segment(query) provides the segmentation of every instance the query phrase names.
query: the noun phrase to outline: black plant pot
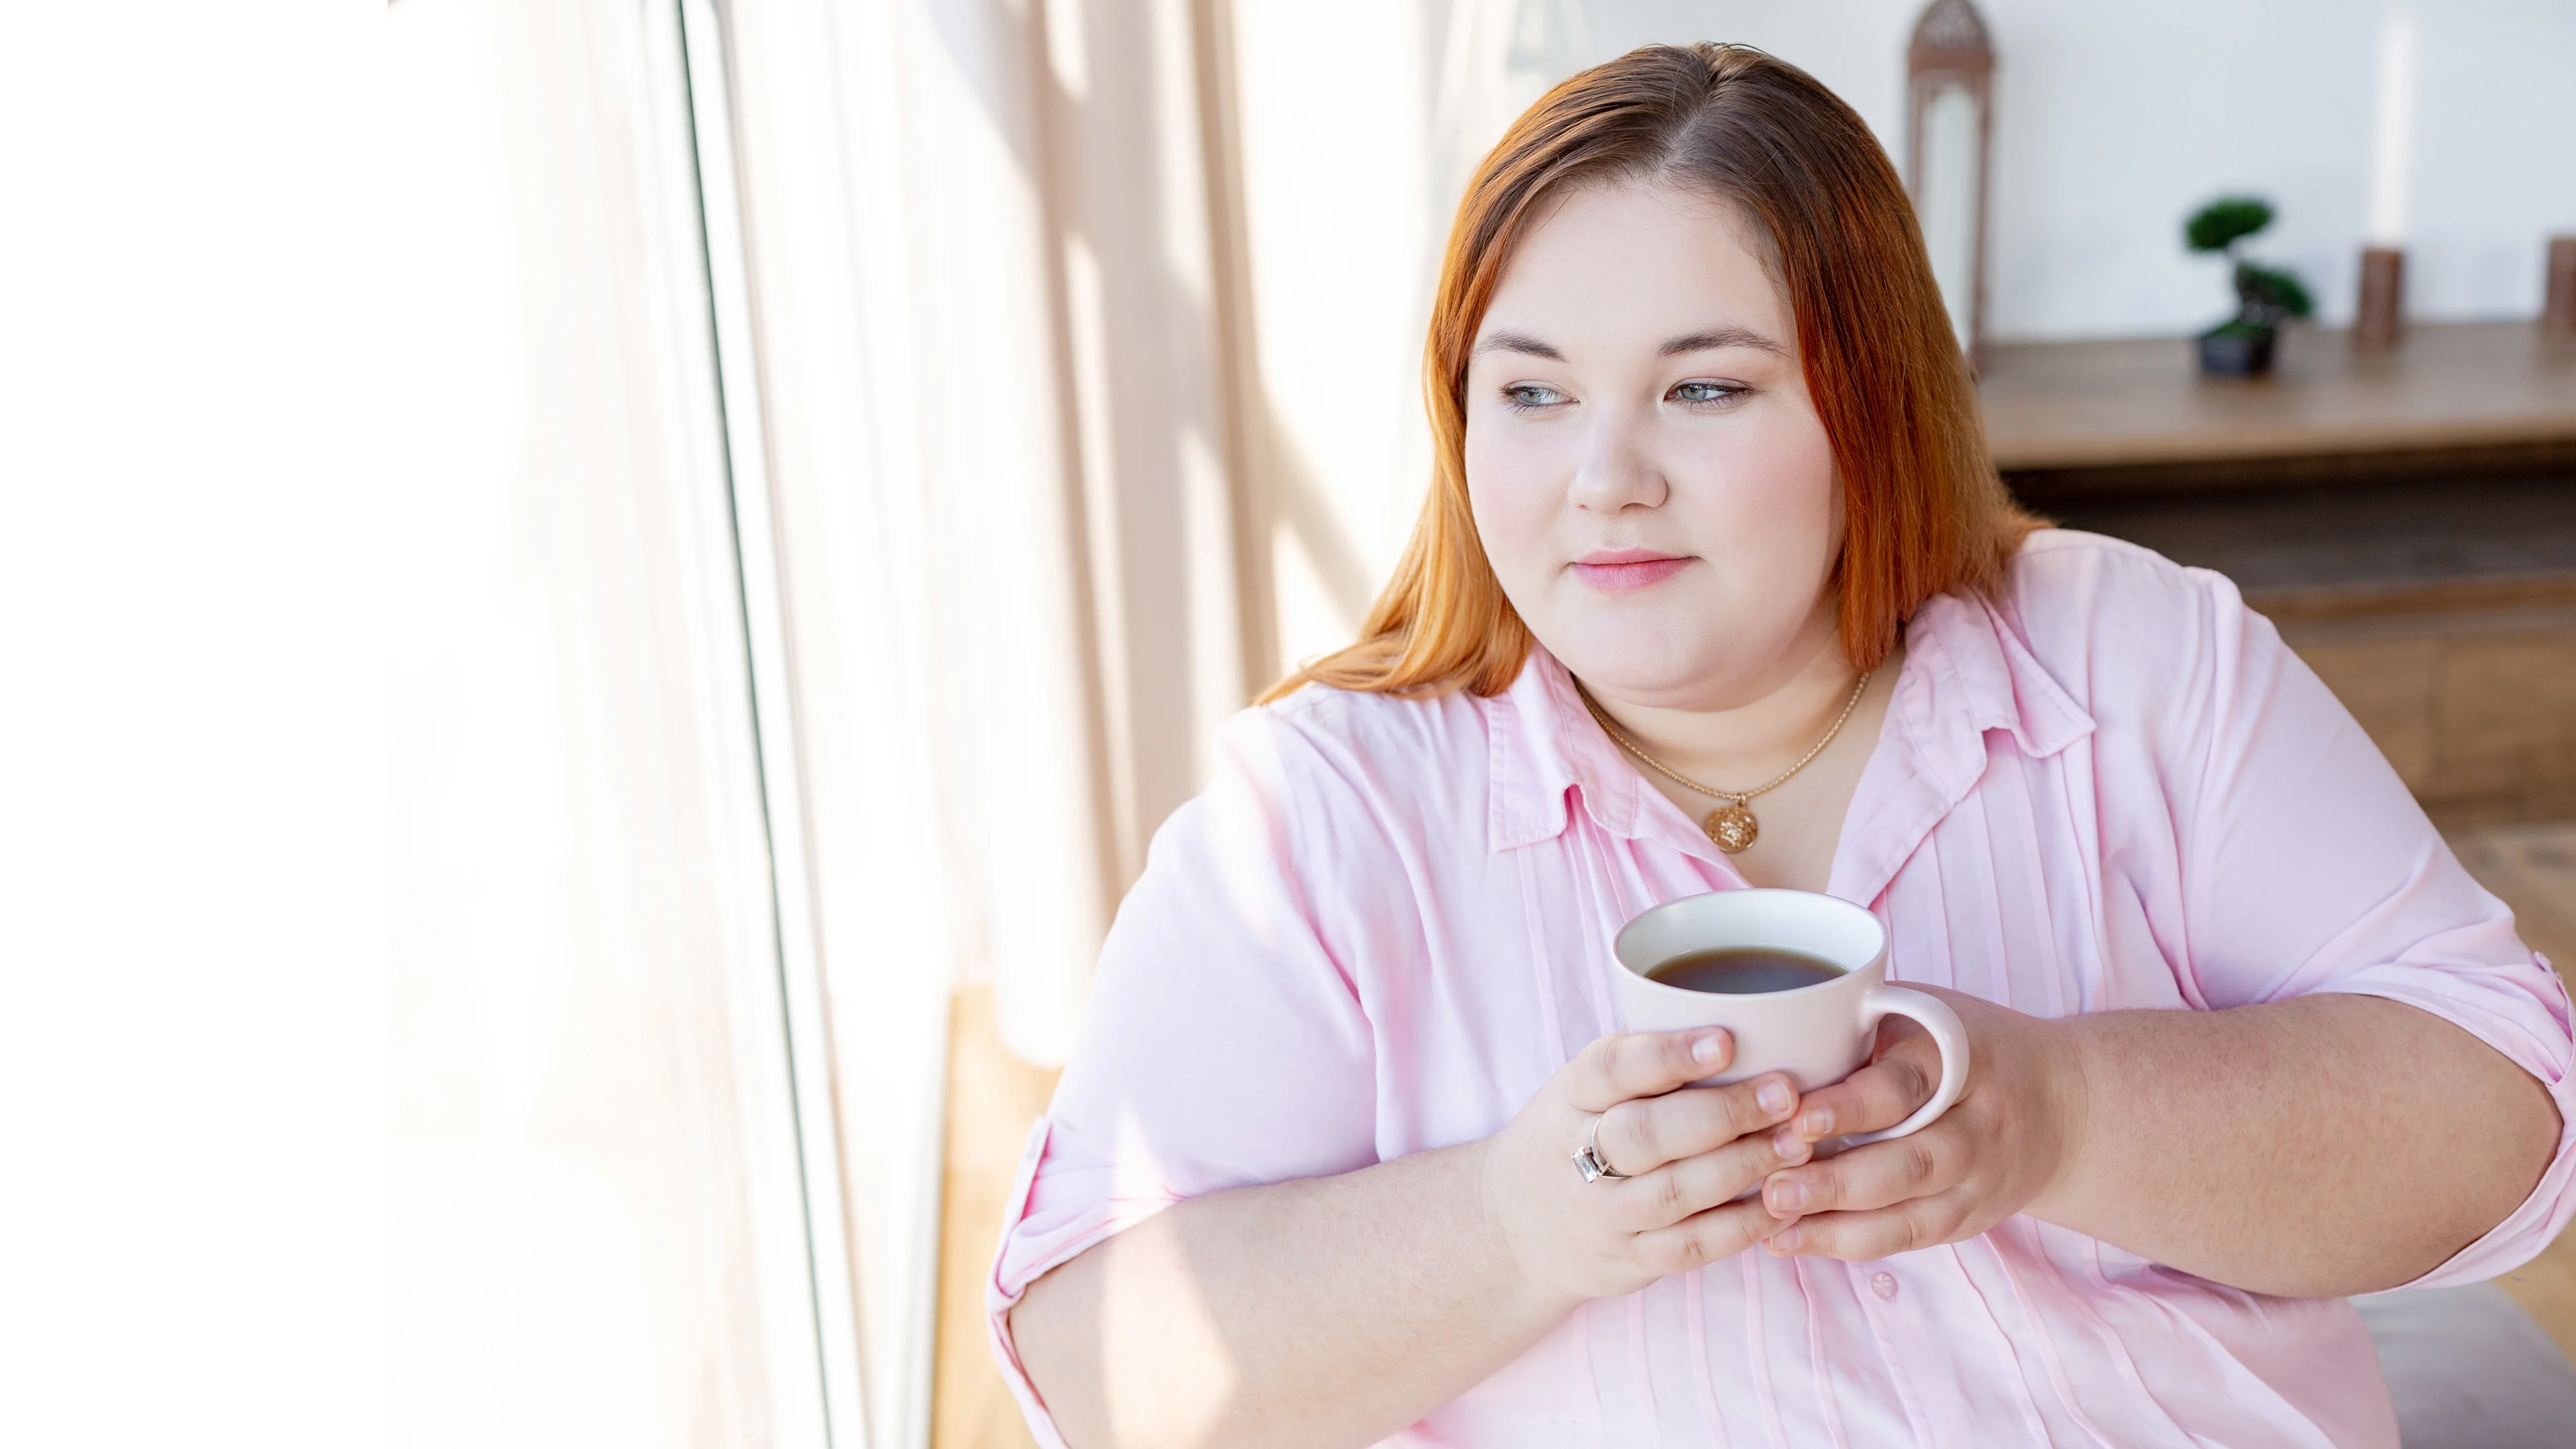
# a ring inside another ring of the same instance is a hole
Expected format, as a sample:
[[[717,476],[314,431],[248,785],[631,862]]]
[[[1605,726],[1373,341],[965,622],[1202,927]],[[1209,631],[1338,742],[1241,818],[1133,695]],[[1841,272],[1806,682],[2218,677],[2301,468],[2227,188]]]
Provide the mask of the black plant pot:
[[[2277,330],[2269,327],[2251,328],[2230,324],[2203,334],[2197,339],[2201,371],[2205,375],[2217,377],[2250,377],[2266,375],[2272,370]]]

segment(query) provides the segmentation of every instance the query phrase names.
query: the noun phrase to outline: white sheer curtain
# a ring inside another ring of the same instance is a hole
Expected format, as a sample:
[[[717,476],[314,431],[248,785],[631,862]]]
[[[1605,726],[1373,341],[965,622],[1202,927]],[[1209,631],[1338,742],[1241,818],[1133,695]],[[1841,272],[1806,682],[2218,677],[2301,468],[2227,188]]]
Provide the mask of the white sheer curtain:
[[[824,1412],[762,808],[675,10],[563,0],[443,0],[399,6],[386,19],[398,275],[388,299],[417,423],[390,483],[404,572],[393,657],[392,1148],[395,1439],[411,1445],[822,1445]]]
[[[1179,1],[1083,10],[937,0],[763,0],[726,11],[729,90],[813,882],[813,926],[827,984],[872,1443],[919,1444],[926,1439],[946,1010],[959,983],[991,982],[1008,1045],[1033,1061],[1061,1060],[1107,917],[1161,816],[1195,789],[1208,731],[1248,697],[1226,391],[1194,53],[1198,17]],[[1050,25],[1109,29],[1071,51],[1050,44]]]

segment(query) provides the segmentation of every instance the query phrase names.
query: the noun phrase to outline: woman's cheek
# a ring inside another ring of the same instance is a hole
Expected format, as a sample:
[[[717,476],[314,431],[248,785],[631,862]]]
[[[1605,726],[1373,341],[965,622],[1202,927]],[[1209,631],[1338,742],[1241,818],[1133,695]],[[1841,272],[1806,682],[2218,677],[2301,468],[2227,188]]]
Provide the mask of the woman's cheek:
[[[1711,491],[1724,499],[1713,535],[1743,543],[1740,555],[1777,586],[1804,585],[1830,569],[1841,543],[1833,460],[1820,434],[1812,439],[1794,434],[1762,440],[1765,445],[1740,452],[1723,483]]]
[[[1538,584],[1550,571],[1555,494],[1527,455],[1500,448],[1481,458],[1472,433],[1465,453],[1471,513],[1487,555],[1508,592],[1518,596]]]

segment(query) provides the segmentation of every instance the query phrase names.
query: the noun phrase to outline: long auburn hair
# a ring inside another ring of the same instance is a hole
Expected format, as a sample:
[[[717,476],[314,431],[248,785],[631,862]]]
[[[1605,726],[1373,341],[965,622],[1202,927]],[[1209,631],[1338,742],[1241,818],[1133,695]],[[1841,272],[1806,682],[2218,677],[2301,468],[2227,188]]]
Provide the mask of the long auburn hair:
[[[1261,696],[1265,703],[1312,681],[1350,690],[1436,695],[1464,688],[1487,697],[1505,691],[1524,665],[1532,638],[1493,573],[1471,515],[1463,458],[1468,358],[1483,315],[1517,244],[1550,198],[1573,186],[1627,180],[1687,187],[1737,205],[1768,234],[1776,276],[1794,311],[1804,375],[1841,477],[1846,534],[1835,570],[1841,646],[1856,669],[1876,668],[1918,606],[1942,592],[1992,592],[2024,536],[2039,523],[2016,507],[1991,465],[1969,371],[1945,310],[1910,203],[1888,158],[1857,114],[1803,70],[1747,46],[1646,46],[1568,78],[1524,112],[1480,166],[1463,196],[1442,265],[1427,339],[1424,381],[1435,451],[1431,489],[1406,550],[1352,645],[1308,663]]]

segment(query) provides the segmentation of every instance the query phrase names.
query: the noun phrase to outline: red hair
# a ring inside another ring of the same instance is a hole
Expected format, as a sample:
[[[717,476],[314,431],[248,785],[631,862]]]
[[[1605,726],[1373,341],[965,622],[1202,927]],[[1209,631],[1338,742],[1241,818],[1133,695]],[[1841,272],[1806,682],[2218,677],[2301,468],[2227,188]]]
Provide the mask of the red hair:
[[[1970,374],[1943,305],[1911,206],[1890,162],[1857,114],[1804,71],[1749,47],[1704,44],[1643,47],[1560,83],[1516,121],[1467,185],[1444,258],[1425,350],[1425,387],[1434,445],[1433,483],[1409,545],[1353,645],[1309,663],[1262,696],[1272,700],[1311,680],[1350,690],[1439,694],[1462,688],[1487,697],[1505,691],[1523,666],[1532,638],[1493,574],[1471,516],[1463,459],[1466,367],[1478,328],[1512,252],[1548,199],[1572,186],[1626,180],[1690,188],[1737,205],[1769,238],[1773,270],[1793,309],[1805,379],[1841,476],[1846,533],[1834,575],[1842,647],[1856,669],[1875,668],[1897,641],[1903,621],[1935,594],[1992,591],[2034,520],[2015,506],[1990,463]]]

